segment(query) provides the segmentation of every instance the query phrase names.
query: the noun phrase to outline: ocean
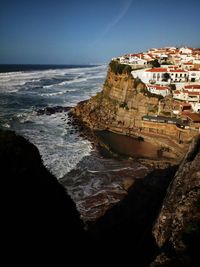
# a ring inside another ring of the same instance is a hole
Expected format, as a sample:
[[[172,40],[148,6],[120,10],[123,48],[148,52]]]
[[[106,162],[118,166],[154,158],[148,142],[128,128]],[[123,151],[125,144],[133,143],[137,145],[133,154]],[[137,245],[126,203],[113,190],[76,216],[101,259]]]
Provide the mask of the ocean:
[[[14,130],[28,139],[37,146],[39,150],[45,165],[57,178],[61,178],[65,174],[75,167],[76,165],[84,156],[89,154],[91,150],[91,144],[86,140],[76,134],[72,126],[67,125],[68,118],[66,113],[57,113],[51,116],[45,115],[41,116],[37,116],[36,110],[40,108],[59,106],[71,107],[75,105],[80,101],[87,99],[94,95],[102,89],[102,85],[106,74],[106,66],[78,66],[22,65],[1,65],[0,70],[0,127]]]
[[[41,155],[44,164],[57,178],[65,187],[75,202],[83,218],[87,220],[92,220],[101,215],[112,204],[120,200],[126,192],[122,188],[123,179],[127,178],[139,178],[145,174],[148,169],[137,162],[126,160],[118,160],[110,158],[104,158],[94,151],[91,142],[81,135],[79,133],[74,125],[70,124],[67,112],[60,112],[49,115],[45,114],[39,115],[37,111],[49,107],[54,107],[58,106],[67,107],[73,107],[79,102],[88,99],[101,90],[106,77],[107,69],[107,65],[93,66],[69,66],[47,65],[0,65],[0,127],[4,129],[14,130],[37,146]]]

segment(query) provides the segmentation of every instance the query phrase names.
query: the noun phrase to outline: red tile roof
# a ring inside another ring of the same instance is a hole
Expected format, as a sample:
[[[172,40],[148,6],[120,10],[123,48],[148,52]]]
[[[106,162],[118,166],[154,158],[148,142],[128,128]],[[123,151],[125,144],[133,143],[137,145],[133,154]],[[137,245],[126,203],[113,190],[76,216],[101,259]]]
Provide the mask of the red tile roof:
[[[196,113],[189,113],[184,115],[194,122],[200,122],[200,114]]]
[[[187,62],[188,63],[183,63],[183,65],[193,65],[193,63]]]
[[[200,89],[200,84],[198,85],[199,84],[195,84],[193,85],[185,85],[185,89]]]
[[[189,103],[180,103],[180,106],[185,107],[191,107],[191,104]]]
[[[170,70],[170,72],[186,72],[188,71],[182,70]]]
[[[149,70],[146,70],[146,72],[167,72],[167,68],[153,68]]]
[[[195,96],[200,95],[200,92],[191,92],[187,90],[183,90],[183,93],[187,93],[189,95],[197,95]]]
[[[153,88],[157,90],[167,90],[168,89],[169,91],[169,87],[165,86],[155,85],[146,85],[149,87]]]

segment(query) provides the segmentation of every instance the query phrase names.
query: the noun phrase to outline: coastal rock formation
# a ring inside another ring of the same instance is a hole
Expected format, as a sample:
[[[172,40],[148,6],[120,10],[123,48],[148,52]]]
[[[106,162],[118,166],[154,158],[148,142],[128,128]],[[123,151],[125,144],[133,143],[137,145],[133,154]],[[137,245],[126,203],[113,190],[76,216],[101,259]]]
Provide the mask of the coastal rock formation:
[[[180,160],[188,148],[188,144],[196,133],[189,130],[182,129],[173,124],[150,122],[142,120],[143,115],[158,115],[171,116],[171,112],[173,108],[174,99],[170,95],[164,98],[161,96],[150,93],[145,87],[145,84],[141,82],[138,78],[133,78],[130,71],[128,73],[127,71],[118,73],[112,69],[110,64],[105,82],[103,86],[103,90],[95,96],[88,100],[81,102],[70,111],[69,114],[83,123],[88,127],[92,129],[107,130],[125,135],[134,136],[141,136],[147,140],[170,149],[170,152],[175,154],[171,156]]]
[[[0,151],[2,203],[1,216],[1,228],[2,232],[1,239],[3,246],[3,254],[8,255],[6,262],[15,257],[15,262],[20,259],[20,263],[27,258],[32,261],[40,258],[50,260],[57,255],[64,255],[69,260],[76,251],[84,251],[83,240],[85,245],[87,240],[80,216],[73,201],[67,194],[64,188],[60,185],[55,177],[43,166],[42,161],[37,148],[22,137],[10,131],[0,131]]]
[[[149,98],[146,94],[145,85],[139,80],[133,78],[131,74],[125,73],[119,74],[114,73],[110,68],[108,71],[106,80],[104,84],[102,92],[99,93],[88,101],[80,102],[76,107],[72,109],[72,113],[81,118],[90,128],[105,129],[112,129],[118,132],[134,127],[141,127],[141,117],[149,112],[157,112],[158,103],[159,99],[155,95]]]
[[[46,169],[43,165],[37,148],[22,137],[17,136],[14,132],[0,132],[0,147],[1,179],[4,193],[1,225],[3,232],[3,251],[15,257],[15,261],[23,262],[27,257],[33,261],[39,259],[47,262],[55,257],[57,263],[61,260],[68,262],[78,263],[80,259],[89,266],[94,264],[93,257],[97,258],[99,263],[111,262],[125,265],[132,262],[134,266],[150,266],[154,267],[163,266],[199,266],[200,220],[200,210],[199,206],[200,190],[199,162],[200,158],[200,137],[195,138],[187,154],[176,172],[177,166],[170,166],[166,169],[154,170],[143,179],[138,179],[128,190],[128,194],[123,200],[107,211],[105,215],[96,222],[88,226],[88,232],[83,230],[83,224],[76,209],[75,205],[64,189],[58,182]],[[6,257],[7,263],[10,257]]]
[[[153,267],[160,266],[196,266],[195,261],[199,263],[200,223],[200,211],[199,207],[200,191],[200,178],[199,174],[200,150],[200,137],[192,133],[188,130],[178,129],[177,125],[172,125],[153,123],[147,123],[141,120],[143,115],[154,115],[158,114],[158,108],[162,115],[167,115],[171,112],[173,104],[173,100],[170,96],[163,99],[148,93],[141,81],[132,77],[128,72],[117,73],[110,68],[102,91],[89,100],[80,103],[69,112],[77,123],[82,123],[91,129],[100,130],[107,130],[129,136],[138,135],[155,143],[160,144],[174,153],[174,157],[178,164],[186,152],[191,141],[195,137],[193,142],[174,176],[175,166],[167,168],[163,171],[156,170],[142,180],[136,182],[129,190],[128,196],[118,203],[101,218],[97,222],[94,227],[90,228],[93,234],[99,243],[103,242],[106,251],[111,257],[117,254],[128,255],[132,253],[136,266],[149,266]],[[109,250],[110,247],[114,248],[114,255]],[[145,250],[146,259],[143,258]],[[118,245],[123,243],[123,247]],[[131,241],[131,249],[129,244]]]
[[[163,205],[153,229],[153,234],[160,249],[160,254],[151,266],[199,266],[200,262],[199,257],[200,250],[199,246],[200,236],[200,161],[200,136],[197,136],[193,141],[178,170],[168,189]]]

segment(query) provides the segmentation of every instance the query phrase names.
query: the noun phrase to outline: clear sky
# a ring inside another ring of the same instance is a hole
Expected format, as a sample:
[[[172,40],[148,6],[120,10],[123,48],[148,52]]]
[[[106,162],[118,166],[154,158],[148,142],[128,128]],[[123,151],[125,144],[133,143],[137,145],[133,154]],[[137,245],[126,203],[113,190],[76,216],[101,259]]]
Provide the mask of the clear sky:
[[[144,51],[151,47],[174,46],[188,45],[194,47],[200,47],[200,0],[161,0],[157,1],[151,0],[50,0],[0,0],[0,63],[37,64],[88,64],[105,63],[109,62],[112,57],[121,55],[127,53]]]

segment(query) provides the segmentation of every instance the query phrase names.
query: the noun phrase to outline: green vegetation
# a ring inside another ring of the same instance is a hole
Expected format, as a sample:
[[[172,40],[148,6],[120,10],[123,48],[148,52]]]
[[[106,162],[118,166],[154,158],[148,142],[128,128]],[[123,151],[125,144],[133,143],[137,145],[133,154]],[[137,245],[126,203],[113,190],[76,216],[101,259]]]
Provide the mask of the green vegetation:
[[[142,83],[141,79],[139,79],[138,77],[134,79],[134,88],[135,88],[141,83]]]
[[[176,86],[177,85],[173,84],[168,85],[170,86],[171,90],[176,90]]]
[[[169,73],[164,73],[163,76],[163,81],[169,81],[167,80],[171,78],[170,77]]]
[[[98,102],[101,102],[103,97],[103,96],[102,92],[99,92],[94,96],[91,98]]]
[[[163,114],[161,115],[167,116],[171,116],[171,112],[164,111],[160,112]]]
[[[184,233],[189,235],[190,234],[197,233],[199,230],[199,226],[198,222],[194,221],[189,223],[188,223],[185,228],[185,229]]]
[[[160,62],[159,64],[158,59],[156,59],[150,62],[153,68],[154,67],[160,67]]]
[[[132,69],[131,66],[125,64],[121,64],[117,62],[119,61],[114,61],[114,60],[110,62],[109,66],[112,72],[114,72],[116,74],[131,74]]]
[[[199,221],[192,221],[188,223],[185,228],[182,235],[183,242],[188,246],[194,248],[200,244],[197,243],[199,238],[200,232],[200,225]]]
[[[158,107],[156,106],[151,106],[148,108],[148,112],[155,113],[159,112],[158,111]]]

